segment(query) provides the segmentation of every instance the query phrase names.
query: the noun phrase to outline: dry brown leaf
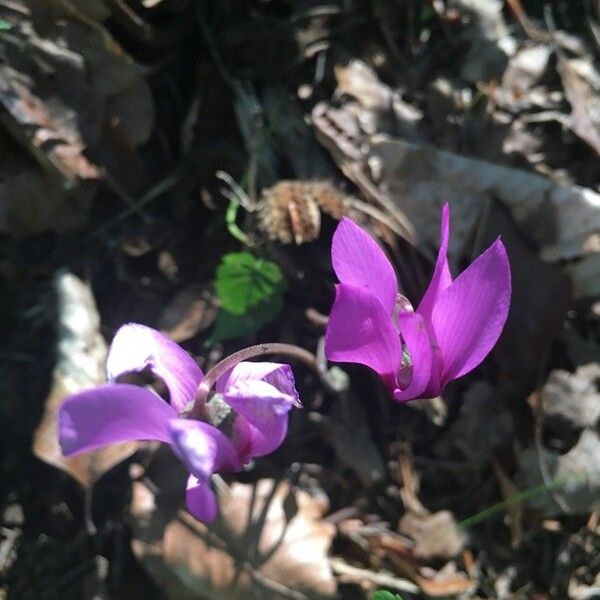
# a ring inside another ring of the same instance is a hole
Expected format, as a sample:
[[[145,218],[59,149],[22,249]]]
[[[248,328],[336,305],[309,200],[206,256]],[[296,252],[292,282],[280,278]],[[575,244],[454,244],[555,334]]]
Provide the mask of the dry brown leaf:
[[[262,480],[254,485],[236,483],[219,493],[220,517],[209,527],[196,521],[186,512],[180,510],[168,516],[158,507],[155,495],[144,483],[137,481],[133,484],[132,512],[134,537],[132,547],[137,557],[170,597],[181,599],[197,598],[199,593],[212,600],[239,597],[265,600],[278,598],[322,598],[335,596],[336,584],[326,557],[334,534],[334,526],[320,520],[328,505],[323,499],[315,499],[305,492],[292,489],[289,483]]]
[[[16,156],[8,156],[9,150],[1,149],[0,154],[0,231],[18,237],[33,235],[49,230],[62,232],[80,225],[86,217],[93,198],[94,191],[92,187],[74,190],[66,190],[60,184],[38,168],[32,168],[30,162]]]
[[[413,581],[427,596],[434,597],[442,597],[451,596],[464,593],[473,590],[476,585],[475,581],[468,578],[465,574],[458,572],[456,565],[452,562],[447,563],[444,568],[438,571],[427,570],[427,575],[422,574],[418,564],[410,557],[405,556],[404,553],[396,553],[389,547],[388,557],[397,572]]]
[[[508,61],[508,57],[514,53],[516,41],[510,34],[504,19],[503,10],[503,3],[499,0],[488,0],[484,2],[477,0],[452,0],[451,6],[458,11],[467,27],[462,36],[469,41],[469,49],[461,64],[461,76],[470,82],[477,83],[494,79],[499,79]]]
[[[58,441],[57,428],[57,410],[68,395],[105,382],[104,368],[107,351],[106,344],[99,331],[99,318],[92,293],[88,285],[70,273],[64,273],[57,276],[56,289],[58,300],[58,360],[54,371],[51,390],[46,400],[44,416],[34,434],[33,452],[38,458],[67,472],[85,487],[90,487],[101,475],[133,453],[137,447],[137,443],[129,442],[118,444],[67,459],[62,455]]]
[[[416,543],[412,551],[415,557],[427,560],[433,558],[453,558],[459,555],[463,550],[467,540],[465,533],[458,526],[452,514],[446,510],[431,514],[419,514],[408,512],[402,517],[398,526],[399,533],[410,536]]]
[[[388,111],[391,109],[392,96],[392,90],[380,81],[375,71],[364,62],[357,59],[349,60],[346,65],[335,65],[334,72],[337,82],[338,89],[342,94],[346,94],[357,99],[364,108],[373,110]]]
[[[559,53],[557,65],[557,70],[561,77],[565,94],[571,106],[570,126],[574,133],[589,145],[600,156],[600,118],[599,114],[600,108],[600,75],[591,62],[586,60],[576,59],[569,60]]]
[[[94,21],[69,3],[24,2],[17,0],[13,2],[0,2],[0,17],[11,25],[10,31],[0,37],[0,103],[4,108],[0,121],[40,164],[67,187],[73,187],[80,180],[101,179],[104,175],[104,166],[100,166],[97,158],[103,155],[118,163],[127,154],[122,145],[132,147],[148,139],[154,118],[153,102],[141,68],[129,57],[101,24]],[[120,138],[116,143],[114,134],[104,135],[119,130]]]
[[[218,310],[217,302],[214,295],[206,285],[190,285],[177,293],[165,307],[159,321],[159,329],[165,333],[173,340],[179,343],[187,340],[209,327],[215,320]]]
[[[464,252],[472,237],[483,207],[491,200],[498,200],[507,207],[516,223],[526,230],[546,260],[556,262],[566,259],[571,260],[595,252],[597,235],[600,230],[600,195],[593,190],[577,186],[557,185],[547,178],[516,169],[466,157],[426,145],[381,135],[368,136],[363,133],[354,114],[349,110],[318,102],[312,114],[316,137],[329,151],[343,173],[358,186],[366,198],[377,204],[400,224],[405,237],[415,245],[425,248],[437,247],[439,240],[439,217],[442,204],[449,201],[453,214],[453,229],[449,253],[455,262]],[[586,291],[596,284],[590,277],[587,285],[582,276],[580,283]]]

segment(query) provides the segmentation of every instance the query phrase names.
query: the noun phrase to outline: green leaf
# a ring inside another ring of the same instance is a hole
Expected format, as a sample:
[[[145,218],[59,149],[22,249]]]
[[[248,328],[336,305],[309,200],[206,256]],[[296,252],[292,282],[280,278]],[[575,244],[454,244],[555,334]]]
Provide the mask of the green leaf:
[[[244,315],[235,315],[223,309],[219,311],[212,334],[207,342],[208,345],[218,342],[250,335],[258,331],[265,325],[275,319],[280,312],[283,306],[283,300],[281,294],[277,293],[262,301],[256,306],[250,309]]]
[[[12,27],[11,23],[5,20],[0,18],[0,32],[7,31],[11,29]]]
[[[216,273],[216,289],[223,308],[234,315],[243,315],[251,308],[256,306],[262,301],[283,291],[284,283],[282,274],[277,264],[267,260],[258,258],[247,252],[238,252],[224,255]]]
[[[401,596],[384,590],[379,590],[374,593],[372,600],[403,600]]]

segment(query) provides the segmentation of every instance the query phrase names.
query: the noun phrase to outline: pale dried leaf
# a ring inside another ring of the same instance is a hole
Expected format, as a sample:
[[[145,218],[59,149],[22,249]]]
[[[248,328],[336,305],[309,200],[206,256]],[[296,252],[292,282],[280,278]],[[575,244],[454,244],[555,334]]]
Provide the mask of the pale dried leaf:
[[[53,375],[52,387],[45,404],[45,410],[42,420],[34,434],[33,452],[38,458],[67,472],[85,487],[89,487],[104,473],[133,453],[138,446],[134,441],[118,444],[67,459],[62,455],[58,441],[57,428],[57,412],[64,399],[70,394],[104,383],[105,379],[104,371],[107,349],[105,342],[99,331],[99,317],[90,287],[71,273],[63,273],[57,276],[55,287],[58,298],[58,359]]]
[[[462,36],[469,40],[469,49],[461,65],[461,74],[464,79],[474,83],[478,83],[492,79],[499,79],[516,47],[516,41],[509,33],[502,13],[503,3],[499,0],[487,0],[483,3],[479,0],[451,0],[449,6],[458,10],[469,26]]]
[[[320,520],[328,504],[322,499],[316,499],[301,490],[293,490],[287,482],[277,483],[271,480],[261,480],[255,486],[237,483],[219,493],[220,517],[209,527],[196,521],[183,510],[168,517],[156,506],[154,494],[142,482],[134,482],[132,508],[134,538],[131,546],[139,560],[172,598],[197,598],[199,591],[210,600],[237,597],[260,599],[335,597],[336,585],[326,557],[335,531],[333,525]]]
[[[577,428],[594,427],[600,418],[600,363],[591,363],[579,367],[575,373],[560,369],[554,370],[549,374],[547,381],[541,390],[540,395],[545,419],[558,419],[569,426]],[[600,359],[600,351],[596,351],[598,355]]]
[[[560,484],[554,491],[542,492],[528,501],[530,507],[546,516],[561,515],[563,511],[556,502],[555,495],[560,496],[563,505],[568,508],[567,514],[583,514],[600,509],[600,438],[597,432],[591,429],[584,429],[577,443],[565,455],[541,447],[539,457],[537,447],[530,447],[520,452],[517,456],[519,467],[518,473],[521,488],[526,489],[545,484]],[[540,461],[545,464],[551,480],[545,481],[540,470]]]
[[[418,514],[411,512],[406,513],[401,519],[398,528],[399,532],[410,537],[416,542],[412,551],[415,557],[426,560],[437,558],[447,559],[457,557],[462,551],[467,541],[467,537],[457,524],[451,512],[443,510],[432,514]]]
[[[570,121],[570,126],[574,133],[589,145],[600,156],[600,75],[595,69],[591,62],[578,59],[569,60],[559,54],[558,58],[557,69],[561,77],[565,93],[572,109]]]
[[[356,99],[364,109],[378,111],[389,111],[391,107],[392,97],[392,90],[386,85],[381,82],[374,70],[361,60],[354,59],[343,65],[335,65],[334,72],[337,82],[338,89],[340,93],[348,95]]]

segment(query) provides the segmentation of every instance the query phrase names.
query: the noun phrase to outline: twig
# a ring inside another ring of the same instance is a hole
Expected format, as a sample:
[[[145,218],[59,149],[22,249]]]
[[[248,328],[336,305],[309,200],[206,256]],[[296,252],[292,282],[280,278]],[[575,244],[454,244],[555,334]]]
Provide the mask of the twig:
[[[377,573],[368,569],[360,568],[349,565],[342,559],[333,557],[328,560],[334,573],[348,577],[355,581],[368,581],[372,583],[376,586],[386,587],[405,592],[414,594],[419,593],[420,589],[418,586],[407,580],[398,578],[384,573]]]

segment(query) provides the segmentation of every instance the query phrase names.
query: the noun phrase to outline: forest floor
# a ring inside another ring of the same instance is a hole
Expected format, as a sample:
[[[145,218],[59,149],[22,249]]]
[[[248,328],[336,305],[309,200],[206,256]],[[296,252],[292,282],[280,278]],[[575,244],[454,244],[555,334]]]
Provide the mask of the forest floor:
[[[600,10],[597,3],[532,0],[313,0],[0,0],[0,426],[0,597],[14,600],[170,598],[315,598],[370,599],[376,590],[387,590],[405,599],[600,599]],[[335,393],[306,365],[292,364],[304,409],[292,411],[287,439],[275,453],[218,482],[221,517],[210,528],[197,523],[182,509],[185,472],[173,455],[149,442],[113,446],[76,460],[62,457],[56,441],[56,409],[68,394],[103,382],[107,345],[120,325],[133,321],[160,329],[192,353],[204,370],[243,346],[270,341],[293,343],[323,357],[322,343],[336,282],[330,259],[331,236],[340,217],[349,215],[381,243],[397,271],[405,295],[416,303],[426,287],[438,249],[441,206],[448,201],[453,215],[449,260],[455,275],[501,234],[511,261],[513,295],[508,323],[494,352],[475,371],[448,386],[441,397],[398,404],[368,368],[343,364],[348,386]],[[248,270],[228,293],[217,270],[224,258]],[[256,281],[265,265],[275,266],[279,281],[262,289]]]

